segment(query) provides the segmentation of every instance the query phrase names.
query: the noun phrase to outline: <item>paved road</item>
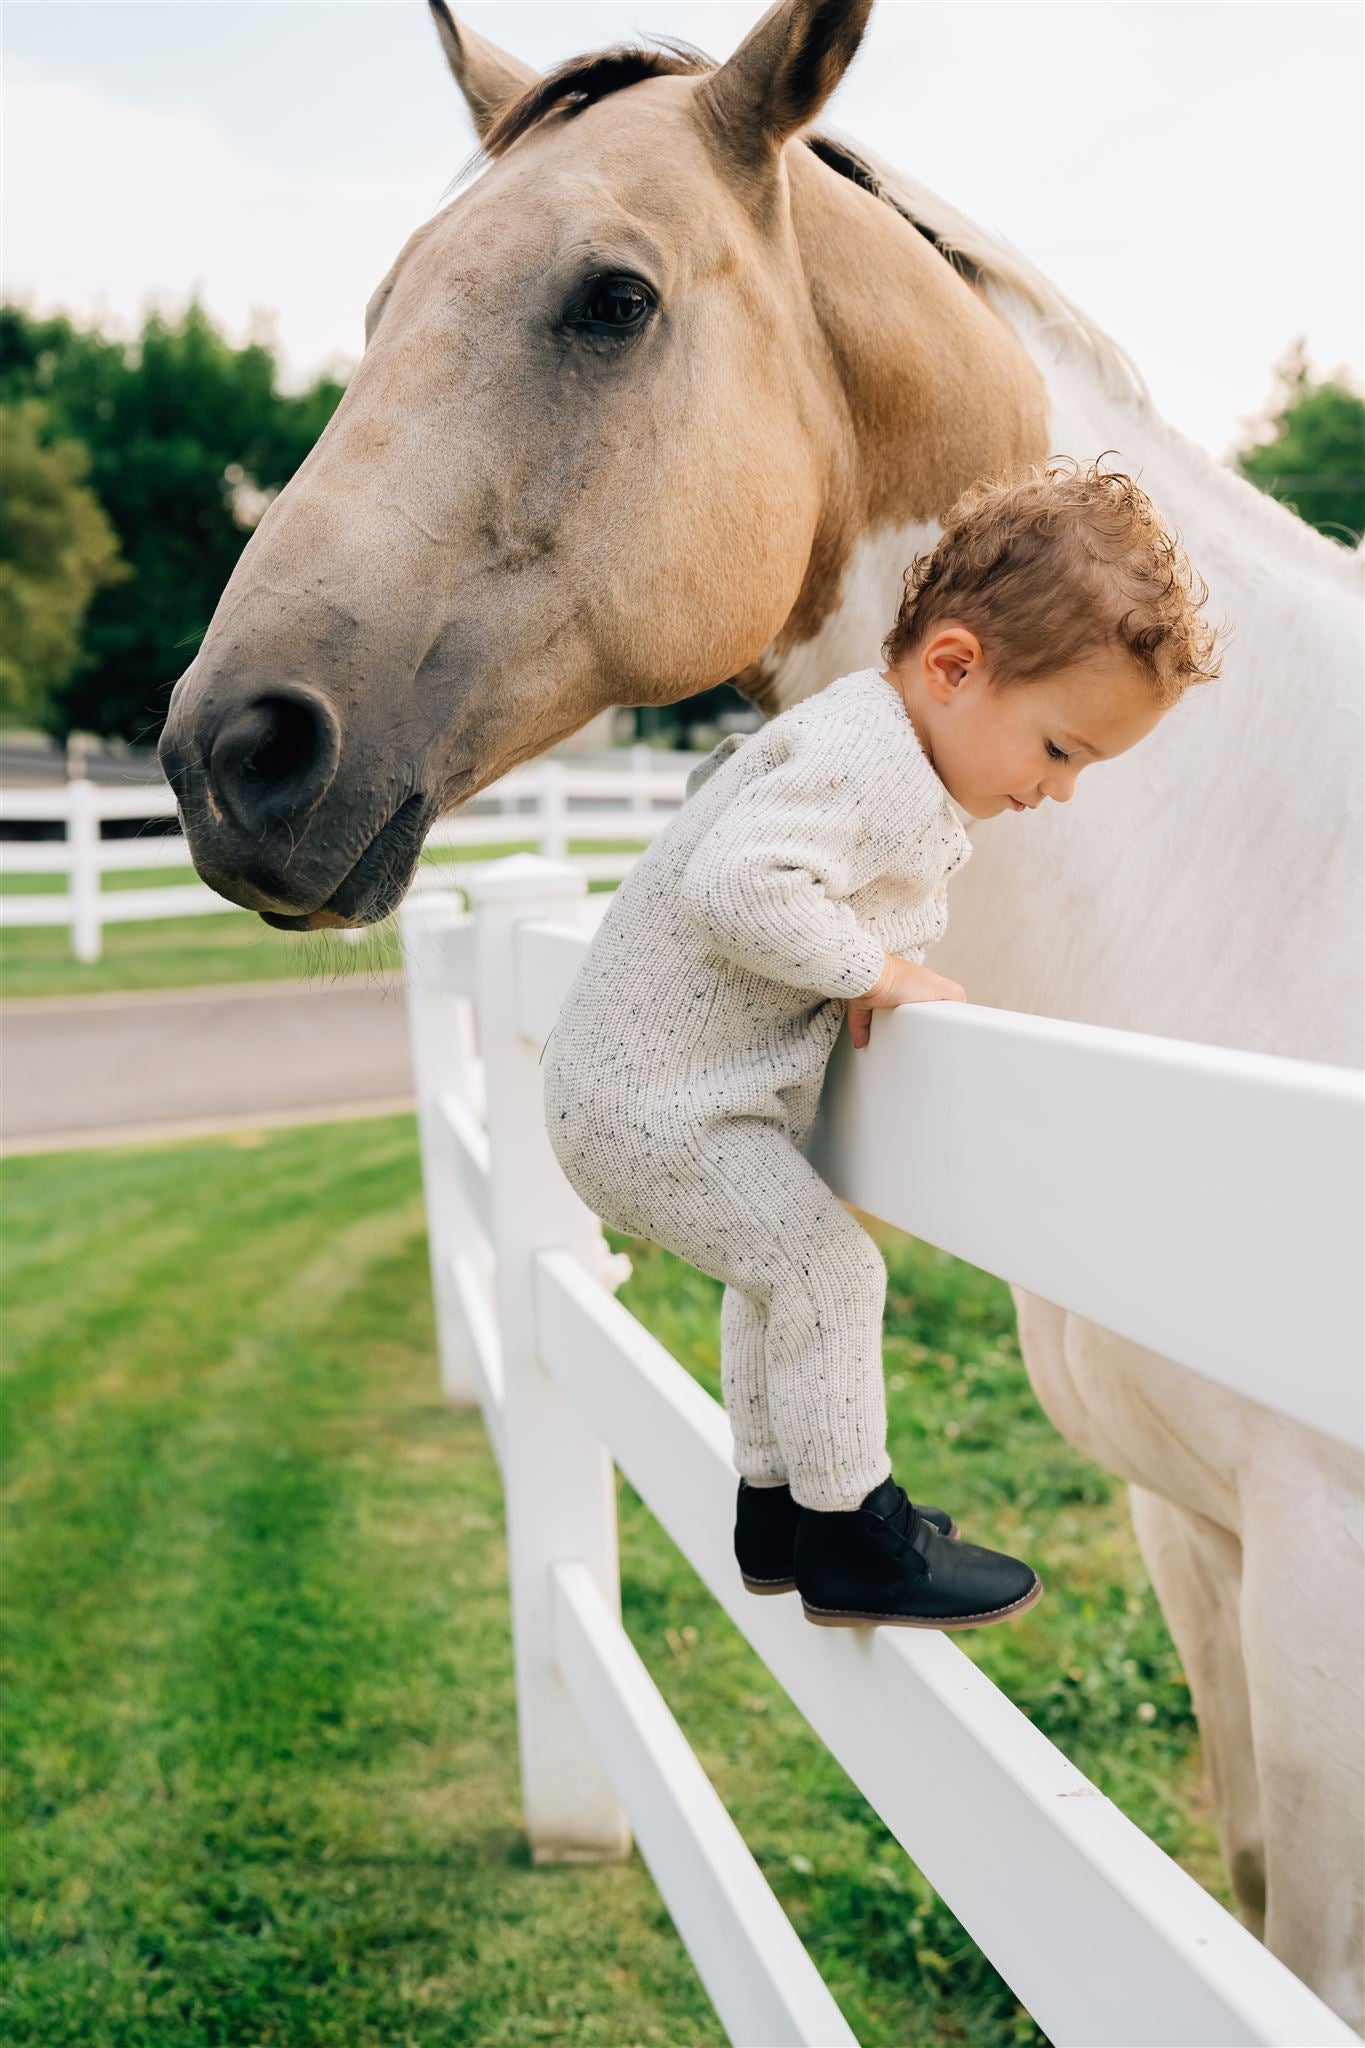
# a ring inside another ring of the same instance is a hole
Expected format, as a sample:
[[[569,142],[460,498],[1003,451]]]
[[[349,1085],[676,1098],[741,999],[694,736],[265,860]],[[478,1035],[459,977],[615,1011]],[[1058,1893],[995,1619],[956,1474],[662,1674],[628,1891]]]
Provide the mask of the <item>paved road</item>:
[[[317,1119],[322,1114],[367,1114],[411,1104],[412,1084],[402,984],[387,980],[305,988],[293,983],[0,1003],[0,1144],[7,1150],[44,1149],[51,1144],[113,1141],[117,1136]]]

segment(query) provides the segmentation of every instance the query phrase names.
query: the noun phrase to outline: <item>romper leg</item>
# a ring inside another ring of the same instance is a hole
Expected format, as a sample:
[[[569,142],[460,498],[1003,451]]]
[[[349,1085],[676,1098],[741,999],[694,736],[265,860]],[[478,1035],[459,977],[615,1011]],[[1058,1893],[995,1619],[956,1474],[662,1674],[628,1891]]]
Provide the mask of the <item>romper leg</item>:
[[[588,1207],[617,1228],[649,1238],[746,1297],[753,1316],[727,1295],[722,1312],[738,1340],[733,1353],[723,1345],[722,1384],[735,1442],[736,1468],[755,1477],[786,1476],[795,1500],[806,1508],[852,1510],[890,1473],[881,1344],[887,1268],[877,1247],[811,1165],[785,1121],[750,1113],[699,1123],[656,1113],[645,1137],[600,1093],[591,1103],[550,1115],[546,1123],[560,1164]],[[767,1429],[750,1428],[752,1377],[760,1356],[767,1399]],[[757,1316],[762,1346],[752,1344]]]
[[[720,1320],[722,1393],[734,1438],[733,1462],[736,1472],[749,1479],[786,1479],[786,1467],[771,1428],[764,1359],[764,1314],[752,1299],[735,1286],[727,1285],[723,1294]]]
[[[660,1241],[749,1298],[763,1319],[763,1355],[770,1427],[794,1498],[805,1507],[828,1510],[854,1509],[890,1473],[881,1338],[887,1275],[881,1252],[804,1156],[782,1124],[748,1116],[688,1134],[693,1168],[685,1193],[677,1187]],[[728,1404],[727,1408],[738,1445],[746,1434]]]
[[[806,1166],[819,1204],[808,1237],[792,1238],[792,1251],[803,1253],[795,1273],[774,1282],[765,1346],[770,1415],[775,1437],[785,1453],[792,1495],[805,1508],[849,1511],[890,1474],[882,1351],[882,1325],[887,1279],[885,1262],[877,1246],[810,1166]]]

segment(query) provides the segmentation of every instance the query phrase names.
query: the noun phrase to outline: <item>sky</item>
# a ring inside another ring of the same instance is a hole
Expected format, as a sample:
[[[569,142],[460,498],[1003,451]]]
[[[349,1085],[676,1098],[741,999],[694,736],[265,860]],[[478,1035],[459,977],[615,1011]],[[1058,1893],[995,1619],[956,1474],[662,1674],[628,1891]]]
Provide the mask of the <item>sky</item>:
[[[878,0],[865,44],[825,116],[1014,242],[1136,359],[1166,417],[1220,458],[1242,441],[1272,392],[1272,366],[1300,336],[1316,369],[1362,375],[1362,76],[1365,12],[1339,0]],[[361,349],[364,304],[409,231],[432,212],[474,146],[473,132],[421,0],[5,0],[3,287],[39,311],[59,307],[130,334],[149,304],[177,311],[195,290],[236,341],[255,332],[276,338],[290,383],[353,364]],[[541,69],[586,49],[658,33],[679,36],[723,59],[764,11],[749,0],[474,0],[456,12],[476,30]]]

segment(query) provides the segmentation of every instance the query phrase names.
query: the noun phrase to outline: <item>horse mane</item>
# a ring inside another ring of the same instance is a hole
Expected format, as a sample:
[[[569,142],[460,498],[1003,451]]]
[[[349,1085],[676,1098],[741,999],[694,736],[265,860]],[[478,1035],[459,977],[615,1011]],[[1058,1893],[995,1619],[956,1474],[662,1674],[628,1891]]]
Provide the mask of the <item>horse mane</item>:
[[[1002,300],[1020,305],[1061,353],[1089,372],[1102,395],[1131,407],[1142,415],[1142,428],[1176,451],[1222,505],[1229,519],[1260,533],[1277,554],[1298,555],[1306,566],[1358,583],[1365,568],[1365,538],[1354,549],[1337,544],[1172,425],[1155,409],[1144,376],[1122,347],[1087,318],[1028,258],[1003,238],[979,226],[923,184],[852,140],[828,132],[805,138],[816,155],[899,213],[969,279]]]
[[[1053,337],[1089,362],[1108,394],[1146,408],[1151,403],[1145,381],[1127,354],[1063,295],[1029,259],[1002,238],[982,228],[928,188],[860,145],[831,131],[811,131],[802,140],[823,164],[890,208],[933,245],[968,283],[1005,293],[1026,305]],[[657,77],[700,74],[716,69],[715,60],[687,42],[659,37],[649,45],[621,45],[567,60],[551,70],[500,111],[457,183],[479,166],[505,154],[520,137],[557,114],[565,120],[633,84]]]
[[[1062,349],[1086,361],[1108,396],[1148,409],[1152,401],[1144,377],[1127,353],[1062,293],[1040,269],[1003,237],[981,226],[922,183],[858,143],[829,131],[807,137],[807,144],[820,159],[890,207],[936,247],[943,256],[971,282],[1023,304]]]
[[[546,73],[500,112],[483,138],[477,158],[499,158],[524,134],[558,111],[568,119],[610,95],[649,78],[703,73],[717,68],[713,60],[690,44],[668,38],[653,38],[656,47],[617,45],[598,53],[571,58]]]

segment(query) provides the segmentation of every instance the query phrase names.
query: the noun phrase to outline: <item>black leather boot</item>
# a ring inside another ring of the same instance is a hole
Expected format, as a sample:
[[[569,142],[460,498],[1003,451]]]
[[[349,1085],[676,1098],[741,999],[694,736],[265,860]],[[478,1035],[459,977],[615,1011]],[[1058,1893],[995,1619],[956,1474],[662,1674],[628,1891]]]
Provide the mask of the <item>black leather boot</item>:
[[[850,1512],[801,1511],[793,1549],[794,1574],[806,1618],[819,1626],[844,1627],[880,1624],[957,1630],[1007,1619],[1025,1611],[1041,1597],[1043,1584],[1031,1566],[1006,1554],[965,1542],[948,1542],[890,1476]]]
[[[739,1482],[734,1542],[735,1553],[746,1588],[757,1594],[777,1594],[796,1589],[793,1571],[793,1546],[798,1519],[803,1511],[786,1484],[772,1487],[753,1487],[742,1476]],[[943,1537],[956,1537],[957,1526],[949,1512],[931,1506],[916,1509]]]

